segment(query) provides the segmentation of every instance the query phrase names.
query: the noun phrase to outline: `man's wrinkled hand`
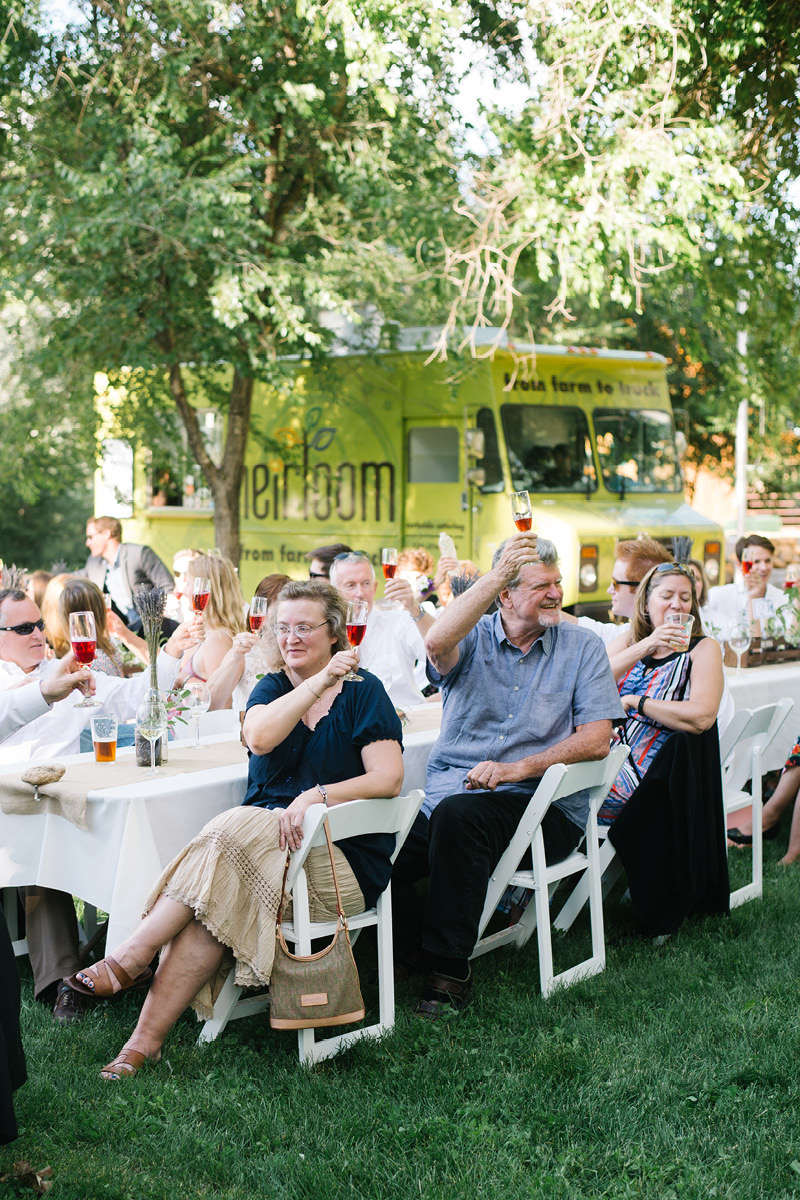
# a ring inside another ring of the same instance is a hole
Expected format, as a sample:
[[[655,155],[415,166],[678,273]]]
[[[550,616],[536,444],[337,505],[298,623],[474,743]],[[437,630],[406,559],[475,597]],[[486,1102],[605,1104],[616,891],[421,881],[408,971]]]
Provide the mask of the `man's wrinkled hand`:
[[[537,534],[532,531],[518,533],[508,538],[495,570],[506,580],[512,579],[523,566],[539,561],[537,549]]]
[[[466,780],[466,786],[468,790],[495,790],[499,784],[519,781],[519,773],[515,763],[501,763],[488,760],[476,765],[468,774]]]
[[[396,577],[385,581],[384,596],[387,601],[401,604],[408,611],[415,611],[420,607],[415,597],[409,581],[403,578]]]

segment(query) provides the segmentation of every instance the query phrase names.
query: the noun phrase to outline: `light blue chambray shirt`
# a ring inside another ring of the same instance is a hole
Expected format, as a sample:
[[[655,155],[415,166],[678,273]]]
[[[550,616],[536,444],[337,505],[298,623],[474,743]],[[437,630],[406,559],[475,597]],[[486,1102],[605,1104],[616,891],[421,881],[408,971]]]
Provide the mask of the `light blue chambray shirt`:
[[[507,639],[499,612],[481,618],[459,645],[459,661],[450,673],[441,677],[429,661],[427,669],[428,679],[443,690],[443,713],[441,733],[432,750],[427,767],[426,798],[422,809],[429,816],[440,800],[465,790],[463,784],[469,770],[482,761],[513,762],[558,744],[574,732],[576,726],[603,719],[616,720],[625,716],[604,644],[594,633],[567,622],[548,628],[524,654]],[[588,794],[584,791],[557,801],[557,805],[574,824],[584,827],[588,814]],[[533,790],[537,779],[500,784],[497,791],[516,792]]]

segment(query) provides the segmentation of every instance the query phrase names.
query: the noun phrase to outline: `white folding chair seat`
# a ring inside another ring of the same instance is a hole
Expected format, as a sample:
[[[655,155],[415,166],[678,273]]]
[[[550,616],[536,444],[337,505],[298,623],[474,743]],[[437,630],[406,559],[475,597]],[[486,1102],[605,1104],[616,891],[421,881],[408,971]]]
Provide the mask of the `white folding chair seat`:
[[[722,772],[723,803],[726,821],[729,814],[750,806],[752,817],[752,880],[731,893],[730,906],[734,908],[750,900],[759,898],[763,892],[762,761],[794,706],[792,698],[784,698],[774,703],[738,713],[720,740],[720,753]],[[751,783],[750,793],[742,790],[749,779]]]
[[[304,817],[302,848],[292,855],[286,885],[293,899],[293,921],[282,923],[285,941],[295,943],[296,954],[310,954],[312,940],[333,937],[338,920],[312,922],[309,915],[308,890],[304,864],[309,852],[314,846],[325,845],[323,819],[328,815],[333,842],[356,836],[381,833],[395,834],[396,843],[392,861],[396,858],[422,805],[424,794],[420,789],[394,799],[357,800],[327,808],[322,804],[310,806]],[[356,1041],[368,1037],[378,1038],[393,1028],[395,1015],[392,934],[391,882],[378,899],[376,906],[347,918],[353,943],[364,927],[376,926],[378,956],[379,1020],[376,1024],[341,1033],[316,1042],[314,1028],[298,1029],[298,1048],[301,1061],[310,1064],[331,1056]],[[269,998],[266,992],[240,999],[243,989],[236,985],[231,970],[214,1006],[213,1016],[203,1024],[198,1043],[210,1042],[220,1035],[230,1020],[262,1012],[268,1007]]]
[[[600,972],[605,967],[605,948],[596,816],[628,752],[628,746],[614,747],[604,761],[553,765],[547,770],[529,804],[507,849],[499,861],[490,879],[473,958],[508,943],[522,947],[537,930],[542,995],[547,998],[555,988]],[[555,976],[553,965],[549,901],[561,880],[577,873],[587,880],[593,949],[590,957]],[[590,803],[584,851],[576,850],[561,862],[547,865],[541,823],[550,805],[555,801],[584,789],[589,789]],[[484,932],[507,886],[528,888],[534,892],[533,898],[518,921],[507,928],[484,936]],[[532,868],[520,870],[519,865],[529,846],[532,854]]]

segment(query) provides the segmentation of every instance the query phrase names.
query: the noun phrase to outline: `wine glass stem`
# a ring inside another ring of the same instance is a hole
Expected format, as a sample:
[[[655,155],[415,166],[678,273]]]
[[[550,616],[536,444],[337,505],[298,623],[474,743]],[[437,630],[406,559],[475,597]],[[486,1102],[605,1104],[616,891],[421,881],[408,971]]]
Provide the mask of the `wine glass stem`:
[[[156,767],[156,761],[155,763],[156,752],[155,747],[156,743],[155,739],[148,739],[150,744],[151,754],[151,771],[155,773]]]
[[[740,674],[741,670],[741,660],[742,652],[737,650],[737,667],[736,672],[737,678]]]
[[[200,743],[199,732],[199,714],[194,714],[195,736],[195,747],[199,747]]]

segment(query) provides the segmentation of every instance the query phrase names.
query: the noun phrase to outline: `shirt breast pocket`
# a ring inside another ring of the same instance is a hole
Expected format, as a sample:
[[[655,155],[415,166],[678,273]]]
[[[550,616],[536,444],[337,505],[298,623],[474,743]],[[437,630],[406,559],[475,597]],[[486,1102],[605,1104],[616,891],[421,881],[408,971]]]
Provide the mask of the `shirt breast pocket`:
[[[534,690],[530,695],[526,723],[536,741],[548,745],[561,740],[573,732],[572,717],[572,693],[564,691],[548,691]]]

